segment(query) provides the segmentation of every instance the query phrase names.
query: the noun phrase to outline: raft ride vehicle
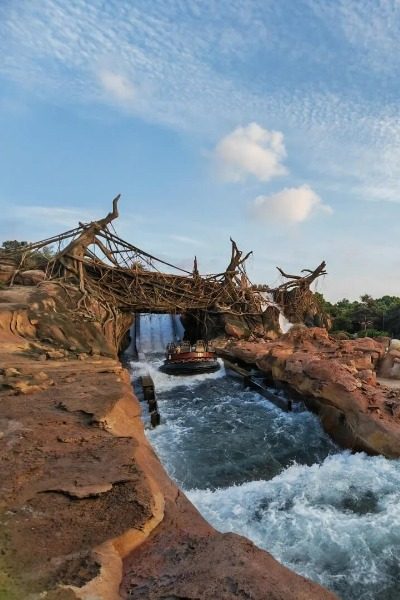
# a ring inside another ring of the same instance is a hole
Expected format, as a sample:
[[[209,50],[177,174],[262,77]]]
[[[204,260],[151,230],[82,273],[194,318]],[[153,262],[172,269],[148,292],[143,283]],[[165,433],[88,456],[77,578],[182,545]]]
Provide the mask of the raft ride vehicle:
[[[199,339],[195,344],[185,341],[176,343],[172,342],[167,345],[164,362],[160,369],[162,372],[173,375],[191,375],[201,373],[207,373],[217,371],[220,367],[215,350],[213,348],[211,343]]]

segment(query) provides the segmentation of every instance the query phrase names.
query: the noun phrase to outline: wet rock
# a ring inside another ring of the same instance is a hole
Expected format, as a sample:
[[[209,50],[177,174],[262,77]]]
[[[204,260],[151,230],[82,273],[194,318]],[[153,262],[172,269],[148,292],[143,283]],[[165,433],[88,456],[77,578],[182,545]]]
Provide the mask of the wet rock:
[[[284,382],[303,395],[311,408],[320,414],[323,425],[328,433],[342,445],[374,454],[379,453],[389,457],[400,457],[400,421],[398,411],[389,411],[385,403],[391,390],[377,386],[376,369],[387,351],[388,338],[374,339],[343,340],[332,338],[325,329],[315,328],[310,329],[294,327],[290,332],[277,340],[260,345],[242,341],[231,342],[221,349],[221,355],[255,364],[260,369],[276,380]],[[391,367],[391,372],[399,370],[400,378],[400,360],[392,357]]]
[[[74,313],[79,291],[71,301],[61,288],[46,282],[37,288],[18,287],[0,293],[0,357],[5,369],[18,367],[18,374],[1,375],[7,386],[1,396],[2,416],[16,427],[2,427],[3,436],[0,440],[0,503],[7,515],[7,522],[2,524],[2,551],[12,578],[21,589],[18,598],[43,597],[64,600],[77,597],[106,598],[122,597],[133,598],[217,598],[223,600],[242,596],[256,600],[334,600],[334,595],[283,567],[268,554],[239,536],[218,533],[206,522],[167,476],[144,434],[139,401],[133,395],[129,374],[115,361],[104,356],[116,357],[119,342],[131,321],[131,315],[118,314],[115,320],[106,322],[102,306],[91,305],[96,318],[88,322]],[[39,365],[30,348],[32,341],[41,345],[44,339],[47,353],[73,347],[85,359],[58,363],[58,358]],[[90,351],[101,351],[102,359],[88,356]]]

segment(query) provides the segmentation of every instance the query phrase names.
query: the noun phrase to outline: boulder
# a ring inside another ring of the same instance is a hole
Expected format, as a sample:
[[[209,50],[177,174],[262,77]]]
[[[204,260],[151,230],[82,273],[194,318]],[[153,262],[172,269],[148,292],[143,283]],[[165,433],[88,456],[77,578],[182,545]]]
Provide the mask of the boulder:
[[[390,341],[389,351],[390,350],[400,350],[400,340],[395,338]]]
[[[0,266],[0,283],[6,284],[10,282],[15,271],[15,266],[1,263]]]
[[[237,325],[231,323],[227,323],[225,326],[225,331],[228,336],[236,339],[240,339],[246,336],[246,330],[243,328]]]
[[[377,385],[376,370],[379,361],[385,354],[389,342],[385,339],[378,340],[367,338],[352,340],[340,340],[330,337],[326,330],[319,328],[294,328],[276,341],[254,344],[240,340],[231,342],[222,350],[226,355],[253,364],[277,381],[283,382],[302,395],[307,406],[319,414],[324,428],[338,443],[355,450],[363,450],[372,454],[380,453],[390,457],[400,457],[400,411],[393,410],[389,389]],[[400,378],[400,358],[387,354],[385,358],[390,376]]]
[[[360,380],[368,384],[373,385],[376,383],[376,372],[371,369],[366,369],[358,372],[358,376]]]
[[[45,279],[45,275],[44,271],[38,270],[29,270],[18,273],[15,278],[15,282],[16,284],[29,286],[36,285],[43,281]]]

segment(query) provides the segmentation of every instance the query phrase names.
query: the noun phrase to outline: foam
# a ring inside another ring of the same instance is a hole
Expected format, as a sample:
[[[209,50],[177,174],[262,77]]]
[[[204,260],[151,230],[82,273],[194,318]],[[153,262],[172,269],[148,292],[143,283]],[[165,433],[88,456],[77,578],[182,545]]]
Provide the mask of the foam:
[[[224,369],[214,373],[183,377],[171,376],[158,371],[163,359],[160,353],[173,329],[171,318],[150,318],[147,331],[142,326],[141,339],[146,343],[147,363],[131,363],[135,377],[148,371],[155,383],[162,420],[160,427],[145,432],[170,475],[183,487],[194,504],[217,529],[243,534],[273,554],[277,559],[297,572],[334,590],[342,600],[398,600],[400,575],[400,461],[339,451],[323,431],[317,417],[308,412],[285,413],[254,392],[244,390],[240,383],[225,377]]]
[[[147,373],[152,377],[156,391],[161,393],[179,387],[193,387],[205,381],[219,379],[226,375],[222,359],[217,359],[220,365],[220,369],[214,372],[185,376],[169,375],[159,370],[159,368],[163,363],[164,359],[159,356],[153,356],[153,358],[145,361],[137,362],[131,362],[131,368],[134,378]]]
[[[277,559],[296,571],[334,590],[346,600],[353,599],[375,600],[378,590],[381,598],[395,599],[395,583],[400,573],[397,558],[400,548],[400,461],[390,461],[383,458],[343,452],[329,457],[320,465],[292,465],[270,481],[255,481],[214,491],[206,490],[191,490],[186,493],[203,515],[220,531],[232,531],[245,535],[261,547],[271,552]]]
[[[184,331],[178,315],[162,314],[164,315],[148,314],[140,314],[140,338],[139,342],[140,350],[145,353],[159,353],[164,352],[167,344],[178,339],[183,337]]]

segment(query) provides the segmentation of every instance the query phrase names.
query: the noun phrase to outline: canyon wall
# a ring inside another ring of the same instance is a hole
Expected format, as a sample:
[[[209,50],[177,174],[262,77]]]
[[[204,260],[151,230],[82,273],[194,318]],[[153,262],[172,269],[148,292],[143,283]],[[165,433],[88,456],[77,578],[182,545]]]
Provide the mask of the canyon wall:
[[[325,429],[342,447],[365,451],[370,454],[381,454],[390,458],[400,457],[400,390],[382,384],[377,378],[377,372],[386,359],[389,345],[389,338],[376,339],[364,338],[352,340],[338,340],[331,337],[325,329],[296,326],[276,341],[262,340],[258,342],[232,341],[220,345],[219,351],[222,356],[256,366],[273,382],[283,383],[299,394],[309,408],[317,412]]]
[[[139,402],[133,393],[129,375],[116,358],[131,321],[131,315],[109,310],[88,301],[80,306],[81,296],[73,287],[44,282],[35,286],[18,285],[0,291],[0,395],[1,409],[0,426],[1,493],[0,502],[0,597],[11,600],[40,597],[49,600],[140,598],[216,598],[220,599],[247,598],[280,600],[333,599],[334,595],[306,579],[291,572],[242,536],[217,533],[201,516],[166,474],[144,435]]]

